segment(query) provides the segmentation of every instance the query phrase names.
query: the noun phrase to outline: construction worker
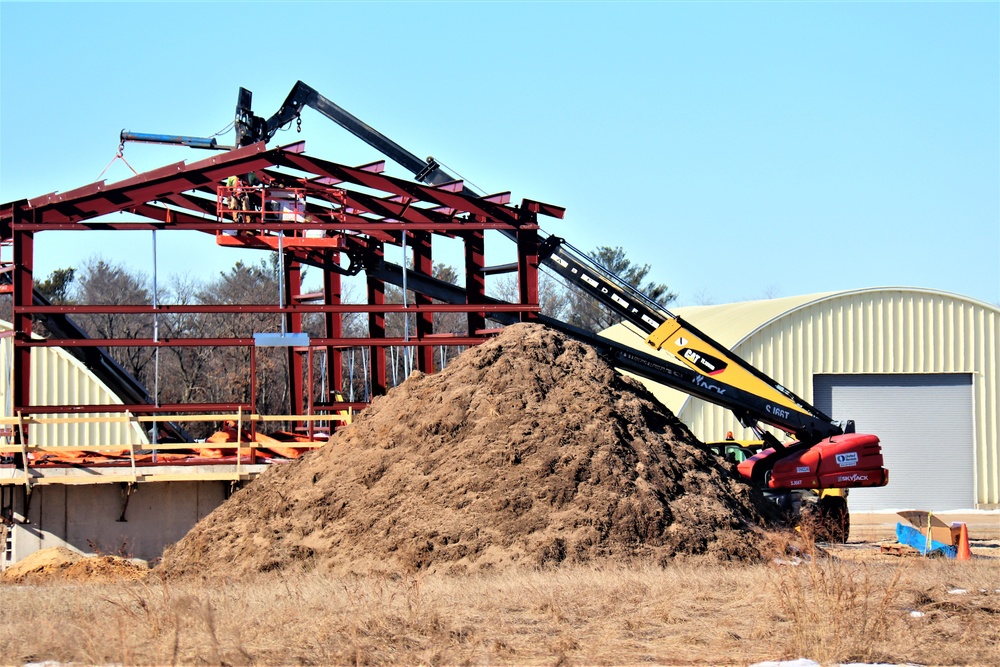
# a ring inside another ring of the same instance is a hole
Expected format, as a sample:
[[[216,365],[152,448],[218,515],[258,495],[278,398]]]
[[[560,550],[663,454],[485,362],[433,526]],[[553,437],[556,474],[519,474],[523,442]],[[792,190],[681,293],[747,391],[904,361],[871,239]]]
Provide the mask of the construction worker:
[[[262,181],[259,179],[255,172],[251,171],[244,176],[242,180],[246,187],[243,190],[242,206],[244,211],[259,211],[263,202],[264,196],[264,189]]]
[[[238,176],[232,175],[226,179],[226,186],[229,192],[226,203],[231,213],[234,222],[242,222],[242,216],[239,211],[244,210],[242,184]]]

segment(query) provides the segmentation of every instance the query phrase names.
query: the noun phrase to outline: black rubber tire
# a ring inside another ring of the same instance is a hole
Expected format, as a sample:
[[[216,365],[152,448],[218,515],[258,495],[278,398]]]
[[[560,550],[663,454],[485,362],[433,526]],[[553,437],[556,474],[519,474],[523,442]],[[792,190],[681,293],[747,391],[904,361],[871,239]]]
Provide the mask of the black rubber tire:
[[[823,541],[842,543],[847,542],[850,532],[850,517],[846,499],[839,496],[829,496],[820,499],[818,503],[820,526]]]

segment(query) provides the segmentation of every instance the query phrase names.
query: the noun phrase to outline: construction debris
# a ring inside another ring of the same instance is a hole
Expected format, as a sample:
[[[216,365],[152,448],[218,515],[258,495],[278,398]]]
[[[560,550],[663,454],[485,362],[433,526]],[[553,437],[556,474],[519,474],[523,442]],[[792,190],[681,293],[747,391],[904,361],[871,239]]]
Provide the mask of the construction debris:
[[[921,555],[921,552],[917,549],[908,545],[897,543],[893,543],[889,544],[880,544],[880,553],[902,557],[917,556]]]
[[[966,525],[962,523],[947,524],[930,511],[908,510],[897,513],[909,523],[898,522],[896,528],[896,536],[899,543],[915,549],[920,555],[939,556],[954,559],[961,554],[961,560],[971,559]]]
[[[327,446],[292,462],[274,467],[232,497],[165,552],[159,571],[167,575],[235,576],[273,570],[315,569],[340,572],[475,571],[614,558],[662,562],[677,557],[704,557],[720,560],[763,559],[761,530],[776,518],[773,507],[758,491],[731,476],[723,461],[703,449],[685,426],[638,383],[619,375],[589,347],[536,324],[508,326],[497,338],[471,349],[435,376],[414,373],[405,383],[378,399],[349,427],[335,434]]]

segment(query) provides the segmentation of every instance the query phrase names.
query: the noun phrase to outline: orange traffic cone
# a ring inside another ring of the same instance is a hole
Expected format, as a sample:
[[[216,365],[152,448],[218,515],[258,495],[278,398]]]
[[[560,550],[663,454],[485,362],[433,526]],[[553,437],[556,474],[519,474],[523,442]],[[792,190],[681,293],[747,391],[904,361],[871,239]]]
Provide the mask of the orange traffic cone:
[[[971,553],[966,523],[962,522],[960,526],[960,531],[958,548],[956,558],[956,560],[971,560]]]

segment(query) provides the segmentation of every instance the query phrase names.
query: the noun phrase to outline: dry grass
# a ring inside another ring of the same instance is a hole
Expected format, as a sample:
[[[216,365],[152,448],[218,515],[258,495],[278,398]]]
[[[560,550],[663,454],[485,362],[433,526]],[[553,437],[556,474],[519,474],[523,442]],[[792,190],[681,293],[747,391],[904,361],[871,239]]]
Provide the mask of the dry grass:
[[[0,586],[2,663],[49,660],[87,664],[205,664],[218,665],[323,664],[745,664],[768,659],[808,657],[827,663],[855,661],[915,662],[922,664],[1000,665],[1000,559],[965,563],[908,559],[892,562],[851,562],[819,557],[796,565],[732,565],[678,562],[667,567],[568,567],[555,570],[455,576],[337,578],[316,574],[282,575],[273,573],[251,581],[192,581],[53,582]],[[968,593],[948,593],[957,587]]]

